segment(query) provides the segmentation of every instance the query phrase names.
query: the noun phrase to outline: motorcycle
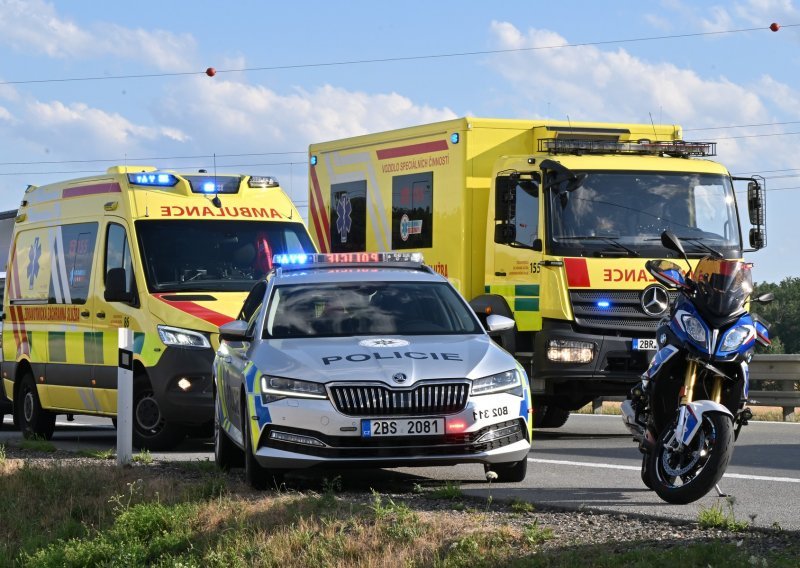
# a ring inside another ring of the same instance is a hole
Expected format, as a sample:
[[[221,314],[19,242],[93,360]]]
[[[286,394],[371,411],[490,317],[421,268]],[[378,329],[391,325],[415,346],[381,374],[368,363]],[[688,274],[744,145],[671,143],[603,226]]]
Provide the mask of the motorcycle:
[[[687,271],[669,260],[649,260],[645,268],[662,286],[679,291],[670,308],[669,317],[660,323],[656,336],[658,349],[642,379],[622,406],[623,421],[633,434],[643,455],[641,473],[642,481],[664,501],[674,504],[687,504],[701,498],[715,486],[719,495],[723,495],[718,484],[732,456],[734,442],[753,414],[748,407],[749,364],[757,343],[766,346],[770,345],[768,323],[745,309],[745,304],[753,289],[750,265],[742,261],[725,259],[710,247],[702,245],[710,254],[699,261],[695,269]],[[688,257],[678,237],[666,230],[661,236],[663,246],[678,253],[688,264]],[[763,294],[750,302],[767,303],[773,300],[773,294]]]

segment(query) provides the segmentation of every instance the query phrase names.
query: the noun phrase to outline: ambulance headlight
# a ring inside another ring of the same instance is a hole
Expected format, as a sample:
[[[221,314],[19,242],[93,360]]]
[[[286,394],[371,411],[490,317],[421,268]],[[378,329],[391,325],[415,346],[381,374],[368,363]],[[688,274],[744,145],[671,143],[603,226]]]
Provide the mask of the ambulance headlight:
[[[519,372],[515,369],[481,378],[473,381],[471,394],[474,396],[504,392],[522,397],[522,378]]]
[[[282,398],[327,399],[327,393],[323,384],[306,381],[285,378],[265,375],[261,375],[261,394],[263,403],[273,402]]]
[[[164,344],[168,346],[174,346],[190,348],[210,348],[211,346],[207,337],[200,332],[167,326],[159,325],[158,328],[159,337]]]

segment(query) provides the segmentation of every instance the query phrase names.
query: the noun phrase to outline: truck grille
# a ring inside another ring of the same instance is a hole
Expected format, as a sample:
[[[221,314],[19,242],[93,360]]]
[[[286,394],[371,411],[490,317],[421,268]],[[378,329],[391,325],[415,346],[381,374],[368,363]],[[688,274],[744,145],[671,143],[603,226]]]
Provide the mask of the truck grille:
[[[337,385],[330,387],[333,402],[337,410],[343,414],[351,416],[411,416],[458,413],[465,408],[469,395],[469,382],[451,383],[423,384],[411,389],[394,389],[386,386],[374,385]]]
[[[639,332],[655,333],[662,316],[656,317],[650,316],[643,311],[640,300],[641,291],[607,291],[582,290],[569,292],[576,324],[581,327],[602,330],[628,331],[632,334]],[[601,308],[596,304],[600,301],[607,301],[611,304],[609,308]],[[677,291],[668,291],[671,305],[677,295]]]

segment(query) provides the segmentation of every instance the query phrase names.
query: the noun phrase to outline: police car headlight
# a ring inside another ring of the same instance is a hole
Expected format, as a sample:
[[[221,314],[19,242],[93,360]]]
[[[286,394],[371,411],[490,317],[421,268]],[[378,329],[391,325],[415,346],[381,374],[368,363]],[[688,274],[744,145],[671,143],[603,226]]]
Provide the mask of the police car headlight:
[[[509,392],[509,394],[514,394],[518,396],[522,396],[522,378],[517,370],[515,369],[474,380],[472,386],[472,396],[490,394],[501,392]]]
[[[210,348],[211,346],[207,337],[199,332],[167,326],[159,325],[158,330],[159,336],[164,345],[194,348]]]
[[[261,385],[262,401],[266,403],[285,398],[327,399],[327,393],[324,385],[312,382],[265,375],[261,376]]]

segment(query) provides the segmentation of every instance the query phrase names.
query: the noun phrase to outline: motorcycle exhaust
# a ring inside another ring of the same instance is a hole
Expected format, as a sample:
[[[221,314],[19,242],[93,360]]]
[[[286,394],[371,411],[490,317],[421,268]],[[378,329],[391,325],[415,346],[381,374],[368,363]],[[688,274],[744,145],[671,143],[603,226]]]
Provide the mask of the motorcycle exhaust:
[[[635,440],[641,443],[644,441],[645,435],[644,428],[636,422],[636,411],[633,409],[631,400],[626,400],[622,403],[621,408],[622,418],[625,425],[629,430]]]

